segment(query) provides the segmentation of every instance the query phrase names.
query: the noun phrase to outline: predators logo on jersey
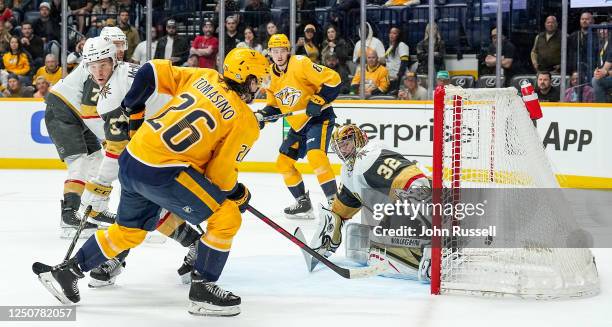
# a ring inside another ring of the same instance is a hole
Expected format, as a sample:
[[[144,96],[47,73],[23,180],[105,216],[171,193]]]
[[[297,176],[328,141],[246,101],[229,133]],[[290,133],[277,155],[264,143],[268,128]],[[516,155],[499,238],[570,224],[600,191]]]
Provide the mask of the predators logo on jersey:
[[[285,88],[275,94],[275,98],[276,98],[280,101],[282,105],[290,107],[293,107],[299,100],[302,94],[302,92],[301,91],[291,87],[285,87]]]
[[[280,70],[276,65],[272,65],[272,71],[270,84],[267,90],[267,98],[266,105],[277,108],[283,113],[292,112],[305,109],[309,101],[316,97],[323,99],[323,103],[320,103],[324,109],[330,106],[328,103],[334,100],[339,92],[339,87],[341,83],[340,76],[332,69],[315,64],[307,57],[299,55],[290,56],[285,70]],[[305,115],[294,115],[286,118],[288,122],[295,131],[300,131],[310,118]]]

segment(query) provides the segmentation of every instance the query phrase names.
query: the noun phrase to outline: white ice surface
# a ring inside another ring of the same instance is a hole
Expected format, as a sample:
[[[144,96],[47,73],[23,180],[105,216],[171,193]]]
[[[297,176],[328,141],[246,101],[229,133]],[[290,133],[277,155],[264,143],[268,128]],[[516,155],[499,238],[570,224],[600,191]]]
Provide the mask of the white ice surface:
[[[313,274],[306,272],[304,261],[297,247],[251,214],[244,214],[241,230],[235,239],[231,254],[220,281],[221,285],[242,297],[242,314],[231,318],[196,317],[186,313],[188,286],[181,285],[176,272],[186,251],[172,240],[162,244],[144,244],[130,252],[127,262],[127,268],[118,279],[116,286],[103,289],[88,289],[86,279],[80,282],[81,302],[77,305],[77,322],[0,322],[0,326],[235,326],[413,326],[418,327],[447,326],[513,326],[572,326],[612,326],[612,249],[594,249],[601,279],[602,294],[591,298],[557,301],[531,301],[511,299],[488,299],[458,296],[429,296],[429,286],[417,282],[376,277],[358,280],[345,280],[324,267],[318,267]],[[35,260],[57,265],[62,259],[70,241],[59,239],[59,203],[65,171],[43,170],[0,170],[0,248],[3,254],[0,269],[0,305],[55,305],[59,303],[41,285],[30,269]],[[253,192],[252,205],[292,232],[297,225],[302,226],[309,240],[314,230],[315,222],[290,221],[281,217],[282,208],[293,200],[277,174],[242,174],[241,179]],[[313,176],[306,175],[306,184],[314,201],[323,201],[323,196]],[[333,260],[346,264],[342,248]],[[118,189],[110,207],[117,207]]]

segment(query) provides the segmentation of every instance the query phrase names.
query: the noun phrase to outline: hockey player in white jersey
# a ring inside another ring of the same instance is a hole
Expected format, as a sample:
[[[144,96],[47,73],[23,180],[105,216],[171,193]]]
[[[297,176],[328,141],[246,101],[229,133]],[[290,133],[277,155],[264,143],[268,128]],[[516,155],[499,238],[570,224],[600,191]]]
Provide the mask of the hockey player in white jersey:
[[[120,62],[125,60],[125,54],[128,49],[127,37],[124,33],[119,27],[115,26],[108,26],[104,27],[100,33],[100,37],[107,38],[111,40],[115,44],[116,48],[116,60]]]
[[[398,153],[389,149],[381,142],[368,142],[368,137],[360,128],[353,124],[339,125],[332,134],[331,148],[343,162],[339,191],[331,204],[330,208],[321,207],[319,227],[315,233],[311,246],[321,254],[329,256],[336,251],[342,241],[342,226],[362,208],[371,212],[375,203],[393,203],[399,200],[431,201],[431,189],[429,180],[416,161],[408,160]],[[401,221],[396,217],[386,217],[379,220],[371,220],[363,224],[352,223],[347,226],[348,242],[346,246],[348,257],[361,263],[370,265],[382,260],[388,264],[388,275],[395,277],[428,280],[430,250],[427,246],[431,243],[426,239],[403,239],[399,242],[388,237],[377,237],[372,231],[373,227],[380,226],[387,228],[404,224],[430,224],[431,219],[427,217],[418,217],[418,219],[406,219]],[[309,263],[311,272],[318,262],[311,258]]]
[[[99,85],[100,90],[96,109],[101,118],[95,130],[102,131],[97,137],[105,142],[104,157],[96,172],[87,182],[82,198],[82,208],[92,205],[92,212],[105,212],[108,208],[109,196],[112,190],[112,183],[117,179],[119,167],[118,162],[119,156],[129,141],[129,136],[124,128],[118,126],[128,123],[128,118],[123,115],[121,108],[121,102],[130,89],[139,66],[135,64],[116,61],[116,43],[104,36],[88,40],[83,50],[83,63],[91,74],[93,79]],[[162,233],[189,248],[189,252],[178,272],[183,282],[188,283],[192,265],[195,258],[195,248],[193,244],[202,236],[196,230],[179,217],[163,210],[158,230]],[[107,261],[90,272],[89,287],[98,287],[112,285],[124,266],[127,250],[116,257]],[[160,109],[160,105],[151,104],[145,112],[145,116],[150,117]]]
[[[61,225],[62,237],[72,237],[81,219],[78,212],[86,181],[90,179],[92,172],[96,171],[102,159],[101,145],[97,135],[103,133],[102,129],[103,123],[96,111],[96,105],[99,89],[96,83],[91,80],[85,65],[80,64],[67,76],[59,81],[50,89],[50,93],[46,97],[45,124],[61,160],[65,162],[68,172],[64,185],[63,199],[61,203]],[[105,211],[90,216],[90,222],[85,225],[86,231],[82,233],[82,237],[88,237],[97,224],[113,224],[115,214]]]

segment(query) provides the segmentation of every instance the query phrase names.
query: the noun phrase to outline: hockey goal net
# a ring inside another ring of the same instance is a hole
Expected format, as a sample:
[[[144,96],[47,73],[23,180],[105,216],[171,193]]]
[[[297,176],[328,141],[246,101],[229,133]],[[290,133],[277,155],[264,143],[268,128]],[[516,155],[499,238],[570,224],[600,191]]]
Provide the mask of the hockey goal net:
[[[431,290],[432,294],[451,293],[492,296],[510,295],[528,298],[549,298],[578,297],[596,294],[600,288],[594,259],[589,248],[574,246],[571,241],[584,236],[571,214],[571,210],[566,210],[559,186],[534,126],[522,100],[514,88],[498,89],[466,89],[448,86],[436,89],[434,100],[433,202],[442,205],[473,201],[481,196],[489,201],[484,212],[484,217],[459,219],[455,209],[452,214],[434,213],[432,227],[449,231],[449,235],[437,235],[432,238],[432,253]],[[483,227],[496,226],[497,236],[465,237],[454,237],[453,228]]]

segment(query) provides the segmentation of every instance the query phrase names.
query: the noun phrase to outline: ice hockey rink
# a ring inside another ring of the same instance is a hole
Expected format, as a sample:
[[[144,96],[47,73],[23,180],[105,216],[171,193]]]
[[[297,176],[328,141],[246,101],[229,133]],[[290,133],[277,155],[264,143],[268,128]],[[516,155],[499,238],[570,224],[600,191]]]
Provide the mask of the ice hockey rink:
[[[354,280],[345,280],[325,267],[319,267],[312,273],[307,272],[302,255],[297,247],[250,213],[246,213],[220,281],[221,286],[242,297],[241,314],[235,317],[209,317],[191,316],[187,311],[189,286],[181,284],[176,271],[187,251],[170,239],[164,244],[146,243],[131,251],[124,274],[120,275],[115,286],[102,289],[88,289],[86,279],[80,281],[81,301],[77,306],[76,322],[0,322],[0,326],[294,326],[412,326],[422,327],[445,326],[545,326],[549,327],[564,326],[612,326],[612,249],[594,249],[601,281],[601,294],[585,299],[545,301],[454,296],[433,296],[429,294],[429,285],[414,281],[376,277]],[[56,265],[63,259],[70,241],[59,237],[59,203],[65,172],[60,170],[0,170],[0,203],[2,218],[0,234],[3,262],[0,266],[0,306],[59,305],[58,301],[44,289],[30,269],[34,260]],[[312,236],[316,221],[291,221],[281,217],[282,208],[293,200],[277,174],[244,173],[239,177],[253,192],[252,205],[292,232],[297,225],[303,227],[307,240]],[[314,202],[324,199],[313,175],[306,175],[305,180]],[[347,265],[342,247],[333,258],[334,262]],[[119,192],[114,191],[111,208],[116,208]]]

